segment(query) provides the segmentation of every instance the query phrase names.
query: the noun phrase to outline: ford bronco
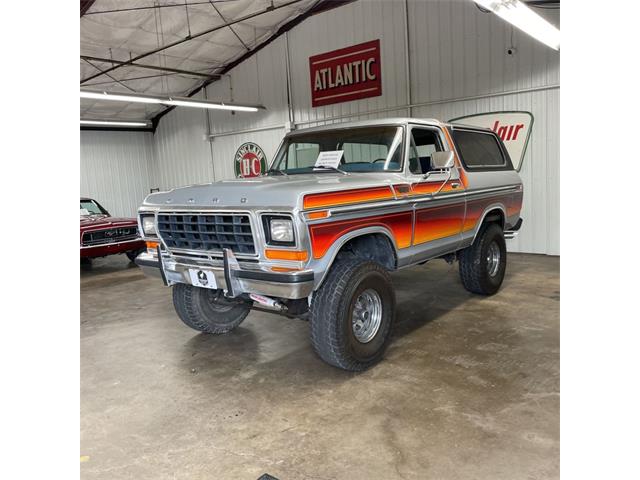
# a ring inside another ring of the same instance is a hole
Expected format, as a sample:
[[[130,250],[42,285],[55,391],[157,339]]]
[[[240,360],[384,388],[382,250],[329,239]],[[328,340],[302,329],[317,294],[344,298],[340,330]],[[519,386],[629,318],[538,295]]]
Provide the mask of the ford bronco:
[[[219,181],[149,195],[139,210],[139,226],[149,247],[135,261],[147,274],[159,276],[173,291],[173,301],[178,316],[188,326],[202,332],[222,334],[238,326],[253,308],[309,319],[312,348],[325,362],[345,370],[362,371],[380,360],[389,341],[394,320],[395,298],[390,272],[438,258],[458,262],[462,285],[471,292],[483,295],[496,294],[504,279],[507,257],[505,239],[514,236],[521,225],[522,183],[499,137],[491,130],[430,120],[403,118],[347,123],[293,131],[285,135],[266,174],[257,178]]]

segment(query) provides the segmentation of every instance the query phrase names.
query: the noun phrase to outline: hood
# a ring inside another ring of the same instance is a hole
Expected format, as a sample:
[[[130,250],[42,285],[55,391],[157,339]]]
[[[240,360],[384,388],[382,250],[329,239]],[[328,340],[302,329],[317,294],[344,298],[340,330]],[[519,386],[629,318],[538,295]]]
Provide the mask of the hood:
[[[184,207],[203,206],[238,207],[242,208],[255,207],[283,208],[288,209],[302,206],[302,196],[306,194],[388,185],[402,181],[402,177],[398,174],[385,172],[343,174],[331,172],[310,174],[266,176],[249,179],[224,180],[206,184],[194,185],[148,195],[144,202],[144,206]]]
[[[94,216],[80,217],[80,226],[81,230],[88,230],[124,226],[137,225],[137,220],[133,218],[120,217],[100,216]]]

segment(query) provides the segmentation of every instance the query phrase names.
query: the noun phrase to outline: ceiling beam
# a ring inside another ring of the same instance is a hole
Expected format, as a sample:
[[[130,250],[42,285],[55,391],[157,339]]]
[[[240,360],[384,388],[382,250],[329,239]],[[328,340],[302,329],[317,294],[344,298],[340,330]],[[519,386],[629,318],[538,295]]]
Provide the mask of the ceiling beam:
[[[199,1],[195,2],[177,4],[155,5],[140,7],[136,7],[116,9],[97,11],[93,11],[85,14],[90,15],[116,13],[135,11],[157,9],[165,8],[180,7],[205,4],[209,3],[209,1]],[[213,0],[220,2],[226,2],[230,0]],[[91,0],[93,4],[94,0]]]
[[[231,31],[247,51],[250,51],[250,49],[247,45],[233,28],[234,27],[228,26]],[[218,15],[219,15],[223,22],[228,23],[226,19],[215,5],[212,0],[210,0],[210,3]]]
[[[110,79],[131,91],[134,92],[134,90],[111,75],[110,74],[106,74]],[[95,65],[92,61],[86,58],[81,57],[84,61],[100,72],[102,72],[102,69],[101,69]]]
[[[80,0],[80,18],[82,18],[92,6],[95,0]]]
[[[347,4],[352,3],[357,0],[320,0],[302,14],[294,18],[280,27],[275,33],[258,45],[235,60],[229,63],[222,68],[219,73],[222,77],[238,65],[254,55],[259,51],[264,48],[286,32],[287,32],[311,16],[317,14],[343,6]],[[152,118],[153,126],[154,133],[161,118],[176,107],[171,106],[160,112]],[[186,95],[190,98],[218,79],[205,80],[205,81]]]
[[[80,56],[81,60],[109,63],[113,65],[126,66],[169,72],[177,74],[187,75],[211,79],[212,78],[219,78],[220,74],[211,74],[186,70],[158,66],[146,64],[141,64],[129,61],[122,61],[105,58],[82,55]],[[104,70],[100,73],[109,76],[107,71]],[[81,80],[81,84],[85,82],[91,78]]]
[[[81,80],[81,84],[98,77],[106,74],[123,66],[129,65],[141,59],[168,49],[194,39],[214,32],[230,26],[259,16],[300,2],[303,0],[291,0],[287,2],[276,6],[272,5],[261,11],[252,13],[198,33],[190,35],[183,39],[168,44],[139,55],[127,61],[109,68],[100,73],[92,75]]]

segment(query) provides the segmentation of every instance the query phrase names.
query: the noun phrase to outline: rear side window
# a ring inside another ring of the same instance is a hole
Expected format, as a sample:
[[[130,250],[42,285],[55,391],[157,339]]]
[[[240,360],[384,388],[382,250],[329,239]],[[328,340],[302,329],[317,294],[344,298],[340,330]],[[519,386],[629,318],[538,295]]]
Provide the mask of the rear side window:
[[[493,168],[506,166],[506,161],[499,144],[495,136],[491,134],[464,130],[453,130],[453,137],[463,161],[468,168],[479,168],[486,167]]]

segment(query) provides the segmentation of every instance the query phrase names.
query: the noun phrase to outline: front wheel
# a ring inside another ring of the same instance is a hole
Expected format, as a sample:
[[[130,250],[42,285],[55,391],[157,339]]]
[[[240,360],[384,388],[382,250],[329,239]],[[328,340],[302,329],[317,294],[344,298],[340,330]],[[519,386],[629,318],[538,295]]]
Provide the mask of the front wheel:
[[[465,289],[473,293],[485,295],[493,295],[499,290],[505,275],[507,255],[505,241],[502,228],[496,224],[489,224],[481,229],[473,244],[459,253],[459,266],[460,276]]]
[[[357,259],[340,259],[335,262],[322,285],[315,294],[311,306],[311,339],[314,350],[325,362],[342,369],[350,371],[361,371],[367,369],[381,359],[390,339],[395,312],[395,296],[390,277],[385,268],[374,262]]]
[[[180,283],[173,286],[173,301],[176,312],[182,321],[188,326],[198,331],[214,334],[221,334],[229,332],[238,326],[246,317],[250,310],[250,303],[242,300],[225,298],[221,290],[208,289]]]

